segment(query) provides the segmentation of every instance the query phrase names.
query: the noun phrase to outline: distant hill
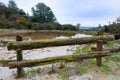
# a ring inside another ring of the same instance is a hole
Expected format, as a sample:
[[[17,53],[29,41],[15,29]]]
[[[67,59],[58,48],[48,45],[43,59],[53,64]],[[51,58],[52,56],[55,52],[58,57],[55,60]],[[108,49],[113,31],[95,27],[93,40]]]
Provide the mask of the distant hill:
[[[89,26],[80,26],[80,29],[92,29],[97,27]]]
[[[80,29],[85,30],[98,31],[96,30],[103,29],[103,27],[99,27],[87,26],[81,26]]]

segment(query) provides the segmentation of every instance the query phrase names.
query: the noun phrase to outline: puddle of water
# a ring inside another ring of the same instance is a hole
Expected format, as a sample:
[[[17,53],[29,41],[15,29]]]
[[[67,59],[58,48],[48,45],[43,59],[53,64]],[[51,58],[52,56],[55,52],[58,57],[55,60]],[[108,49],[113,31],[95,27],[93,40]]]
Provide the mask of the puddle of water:
[[[23,36],[23,40],[31,41],[34,40],[47,39],[62,39],[73,38],[77,38],[88,37],[92,37],[92,35],[81,34],[69,33],[53,33],[52,32],[50,33],[51,32],[48,33],[43,32],[45,33],[38,32],[35,32],[33,33],[26,33],[22,34]],[[15,41],[16,40],[15,37],[17,35],[11,35],[7,36],[2,36],[0,39],[0,41]]]
[[[67,39],[71,37],[61,36],[60,36],[55,38],[56,39]]]
[[[34,40],[47,39],[52,39],[58,36],[62,36],[60,35],[67,36],[71,36],[77,34],[74,32],[75,33],[71,32],[54,32],[50,31],[46,32],[42,31],[44,32],[35,32],[21,33],[22,37],[23,35],[23,40],[31,40],[29,39]],[[16,35],[19,35],[17,34],[10,34],[8,35],[0,35],[0,41],[2,39],[3,40],[7,39],[8,40],[14,40],[15,42],[15,39]]]
[[[80,34],[76,34],[73,36],[68,37],[66,36],[59,36],[54,39],[62,39],[75,38],[79,38],[88,37],[92,37],[92,35]]]
[[[73,38],[79,38],[88,37],[92,37],[92,35],[80,34],[75,34],[75,35],[71,37]]]

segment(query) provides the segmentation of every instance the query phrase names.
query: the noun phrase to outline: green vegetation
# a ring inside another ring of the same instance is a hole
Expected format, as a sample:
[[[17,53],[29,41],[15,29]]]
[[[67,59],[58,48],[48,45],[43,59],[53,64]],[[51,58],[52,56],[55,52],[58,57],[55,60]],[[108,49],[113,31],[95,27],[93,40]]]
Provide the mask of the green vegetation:
[[[93,36],[97,35],[97,31],[89,31],[88,34],[91,35],[95,35]]]
[[[80,72],[85,73],[87,71],[85,67],[77,66],[77,70]]]
[[[112,46],[117,43],[114,41],[108,41],[107,44]]]
[[[84,73],[85,73],[91,69],[96,66],[95,63],[96,65],[95,60],[91,59],[85,60],[86,63],[82,62],[84,63],[77,66],[76,67],[79,72]]]
[[[79,26],[81,25],[77,24],[76,26],[70,24],[66,24],[62,25],[56,21],[56,18],[54,14],[50,8],[51,7],[49,7],[43,3],[39,3],[33,7],[31,8],[33,16],[32,14],[30,17],[29,13],[25,13],[25,11],[21,9],[18,8],[17,5],[14,0],[9,0],[9,1],[8,5],[3,4],[5,3],[0,2],[0,28],[3,29],[22,29],[37,30],[76,30],[74,31],[79,30]]]
[[[113,46],[117,44],[118,45],[120,45],[120,42],[113,41],[109,41],[108,40],[107,45],[115,47]]]
[[[51,8],[47,6],[43,3],[38,3],[35,7],[37,8],[32,7],[32,11],[33,15],[32,18],[32,22],[36,22],[43,23],[48,22],[52,22],[56,21],[56,19],[51,9],[49,9]]]
[[[96,36],[98,31],[92,31],[80,30],[80,33],[90,35]]]
[[[118,54],[114,54],[110,56],[107,56],[105,59],[107,60],[104,60],[108,62],[110,60],[118,63],[120,60],[120,53],[116,53]]]
[[[97,67],[96,64],[96,59],[89,59],[84,61],[87,63],[80,64],[80,65],[76,67],[78,71],[82,73],[86,73],[92,70],[96,72],[100,72],[105,74],[109,74],[116,73],[112,70],[112,66],[108,64],[110,63],[106,62],[106,57],[105,60],[102,61],[102,67]],[[109,61],[110,61],[110,60],[109,59]],[[116,62],[115,61],[115,63],[116,63]]]
[[[115,69],[114,66],[111,65],[116,65],[119,69],[120,67],[120,62],[119,64],[120,58],[120,53],[116,53],[116,54],[111,55],[103,58],[102,61],[102,67],[97,67],[96,64],[96,59],[89,59],[85,60],[80,64],[79,62],[79,65],[75,65],[74,67],[70,68],[66,67],[68,68],[63,68],[65,69],[61,71],[61,70],[58,72],[59,76],[64,80],[68,80],[68,76],[66,74],[69,70],[73,69],[77,69],[78,72],[82,74],[87,73],[91,72],[90,71],[94,72],[93,71],[97,73],[106,74],[116,74],[116,70],[113,69]]]
[[[66,74],[69,69],[69,67],[68,69],[67,67],[63,69],[58,71],[58,74],[62,80],[69,80],[68,76]]]
[[[40,74],[41,68],[36,68],[38,69],[31,69],[27,71],[23,74],[25,74],[25,77],[31,76],[29,77],[35,77],[37,75],[35,74]]]
[[[109,56],[105,57],[102,58],[102,65],[101,67],[97,67],[96,64],[96,59],[89,59],[81,61],[81,63],[79,62],[75,62],[75,65],[72,65],[72,68],[69,63],[66,63],[70,65],[68,66],[63,69],[61,69],[57,70],[57,72],[59,76],[62,80],[69,80],[69,74],[68,76],[69,71],[73,70],[77,70],[75,74],[75,75],[79,75],[79,73],[84,74],[84,73],[88,73],[92,71],[96,73],[104,74],[108,75],[108,74],[112,75],[110,74],[116,74],[116,69],[118,68],[119,70],[120,66],[120,61],[119,63],[120,59],[120,53],[115,53],[117,54],[113,54]],[[40,68],[36,70],[34,69],[30,70],[25,73],[27,76],[34,76],[39,73],[40,73]],[[88,44],[90,45],[85,45],[81,50],[81,51],[86,53],[87,52],[89,51],[91,45],[95,45],[93,44]],[[120,46],[120,43],[115,41],[110,41],[109,43],[108,41],[107,47],[109,47],[109,45],[115,46],[113,45],[119,44]]]
[[[36,75],[36,71],[34,69],[30,69],[32,70],[27,70],[29,71],[25,72],[25,76],[30,76],[34,77]]]
[[[87,44],[89,45],[86,45],[82,48],[81,49],[79,48],[73,53],[76,54],[86,53],[90,51],[91,44]]]
[[[112,23],[111,25],[109,22],[109,25],[105,25],[104,27],[104,31],[108,33],[114,33],[112,34],[119,33],[120,35],[120,18],[117,18],[117,21]]]
[[[86,73],[90,71],[91,70],[96,70],[94,71],[99,72],[107,74],[115,74],[115,72],[112,68],[114,67],[110,65],[115,65],[120,68],[120,62],[119,64],[120,58],[120,53],[115,53],[117,54],[113,54],[109,56],[102,58],[102,67],[97,67],[96,64],[96,59],[90,59],[84,60],[84,62],[76,67],[79,72]],[[74,53],[77,54],[84,53],[85,51],[85,53],[89,51],[90,47],[90,45],[87,45],[85,46],[81,49],[77,48],[79,49]],[[116,44],[119,45],[120,45],[120,42],[114,41],[108,41],[107,45],[106,43],[107,47],[112,46],[113,48]]]

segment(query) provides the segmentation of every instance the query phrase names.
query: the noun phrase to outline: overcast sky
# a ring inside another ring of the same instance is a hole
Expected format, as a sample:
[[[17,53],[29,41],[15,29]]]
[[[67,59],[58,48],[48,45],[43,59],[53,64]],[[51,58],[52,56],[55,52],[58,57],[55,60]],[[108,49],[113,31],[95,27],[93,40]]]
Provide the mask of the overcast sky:
[[[115,21],[118,16],[120,16],[120,0],[14,0],[19,8],[22,8],[25,12],[29,12],[30,15],[31,13],[31,7],[35,6],[36,4],[40,2],[44,3],[51,8],[57,19],[59,23],[64,24],[70,23],[71,24],[75,24],[79,23],[83,26],[98,26],[98,24],[105,25],[103,24],[108,24],[109,21]],[[0,0],[0,2],[5,2],[3,3],[7,4],[9,0]]]

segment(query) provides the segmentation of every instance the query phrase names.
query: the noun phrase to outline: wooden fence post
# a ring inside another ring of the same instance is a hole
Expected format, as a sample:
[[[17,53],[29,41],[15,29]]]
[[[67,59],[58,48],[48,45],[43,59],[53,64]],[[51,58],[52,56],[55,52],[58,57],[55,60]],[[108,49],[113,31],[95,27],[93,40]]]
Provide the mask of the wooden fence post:
[[[96,51],[102,51],[103,47],[103,41],[98,40],[100,41],[97,42],[97,46]],[[102,57],[97,57],[96,60],[96,65],[99,67],[101,67]],[[102,29],[98,31],[97,36],[102,35],[103,35],[103,31],[104,32]]]
[[[102,51],[103,46],[103,42],[102,41],[98,41],[97,44],[97,51]],[[102,57],[97,57],[96,60],[96,65],[100,67],[101,67]]]
[[[17,61],[22,61],[23,59],[22,50],[21,49],[17,49]],[[17,70],[17,78],[19,78],[23,77],[23,68],[22,67],[18,67]],[[16,41],[22,41],[22,36],[21,35],[17,35],[16,37]]]

